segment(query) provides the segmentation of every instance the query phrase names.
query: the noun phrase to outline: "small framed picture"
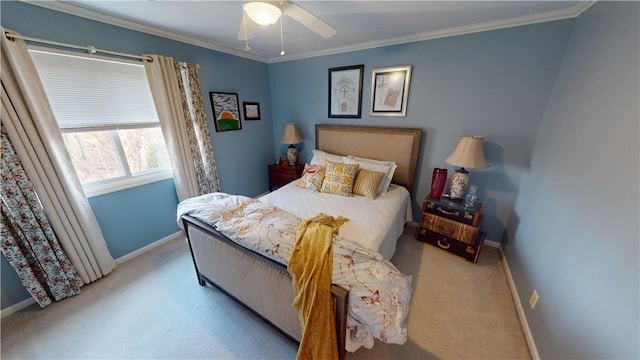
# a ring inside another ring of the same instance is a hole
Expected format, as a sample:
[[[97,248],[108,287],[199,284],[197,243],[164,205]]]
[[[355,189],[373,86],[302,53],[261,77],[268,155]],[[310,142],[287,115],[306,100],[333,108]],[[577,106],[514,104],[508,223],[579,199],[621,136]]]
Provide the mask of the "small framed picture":
[[[370,116],[406,116],[407,102],[412,65],[407,66],[373,69],[372,73],[371,88],[371,105]]]
[[[342,67],[330,68],[329,70],[328,118],[360,118],[361,116],[363,75],[364,65],[355,65]]]
[[[236,93],[213,92],[209,92],[214,115],[214,122],[216,131],[240,130],[242,127],[239,109],[238,94]]]
[[[261,119],[260,114],[260,110],[259,103],[255,102],[243,102],[244,116],[245,120],[259,120]]]

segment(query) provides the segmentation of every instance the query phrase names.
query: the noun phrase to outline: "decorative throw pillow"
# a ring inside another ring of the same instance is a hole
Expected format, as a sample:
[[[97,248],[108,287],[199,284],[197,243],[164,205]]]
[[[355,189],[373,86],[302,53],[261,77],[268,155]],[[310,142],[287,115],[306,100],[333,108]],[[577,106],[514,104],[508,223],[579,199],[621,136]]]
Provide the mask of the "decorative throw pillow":
[[[386,193],[391,182],[397,165],[384,164],[382,161],[378,161],[375,163],[369,162],[365,160],[359,160],[355,158],[351,157],[343,157],[343,162],[350,164],[358,164],[361,169],[365,169],[373,171],[385,172],[385,176],[381,182],[378,188],[378,194]]]
[[[356,173],[359,166],[356,164],[347,164],[325,160],[325,177],[321,188],[321,192],[326,193],[330,193],[345,196],[351,196]]]
[[[324,166],[325,164],[325,160],[327,160],[340,163],[340,162],[344,162],[342,160],[342,155],[337,155],[326,152],[321,150],[313,149],[312,152],[312,158],[310,162],[311,165],[315,165]]]
[[[379,185],[385,176],[385,172],[372,171],[365,169],[359,169],[357,173],[353,188],[353,193],[358,195],[362,195],[372,199],[377,199],[378,189]]]
[[[300,180],[297,185],[298,187],[310,189],[317,192],[320,191],[325,175],[325,170],[324,166],[305,164],[305,168],[303,172]]]

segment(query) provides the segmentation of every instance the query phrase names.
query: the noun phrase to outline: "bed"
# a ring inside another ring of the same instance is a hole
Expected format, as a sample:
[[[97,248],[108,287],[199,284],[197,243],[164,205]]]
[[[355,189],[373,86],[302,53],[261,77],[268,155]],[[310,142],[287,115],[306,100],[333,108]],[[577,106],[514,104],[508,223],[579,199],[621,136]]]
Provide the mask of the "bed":
[[[285,246],[259,248],[265,244],[248,245],[243,242],[245,233],[254,232],[269,240],[261,242],[273,245],[272,236],[295,233],[296,221],[324,212],[334,216],[342,215],[352,219],[340,228],[338,246],[334,246],[334,257],[350,258],[346,254],[356,253],[365,254],[379,263],[383,270],[393,275],[391,281],[405,281],[394,285],[394,289],[401,288],[409,282],[409,289],[404,290],[410,298],[410,278],[394,272],[389,260],[395,251],[395,244],[406,222],[411,220],[411,200],[421,135],[420,129],[325,125],[316,125],[316,151],[334,156],[392,161],[396,166],[387,192],[379,195],[375,200],[377,205],[388,203],[392,205],[374,218],[374,223],[380,223],[381,230],[375,230],[376,236],[366,236],[370,225],[361,225],[357,217],[362,210],[351,212],[324,200],[329,197],[340,201],[341,196],[310,191],[299,187],[296,181],[258,199],[214,193],[179,204],[179,218],[187,237],[199,285],[211,284],[229,295],[294,341],[300,341],[301,332],[298,314],[292,306],[293,295],[290,275],[287,271]],[[332,285],[339,357],[344,358],[347,350],[353,351],[368,341],[357,343],[358,334],[355,330],[353,311],[375,311],[354,307],[352,303],[366,299],[348,279],[343,278]],[[266,213],[278,215],[269,224],[257,223],[243,225],[242,231],[233,232],[239,217],[248,222],[252,217],[264,219]],[[388,340],[384,331],[371,330],[376,338]],[[366,210],[367,202],[356,197],[348,199],[363,203]],[[300,196],[312,196],[310,201],[300,201]],[[334,259],[334,281],[338,271]],[[222,220],[212,226],[211,218]],[[210,204],[215,201],[218,207],[212,210]],[[355,315],[356,323],[364,320]],[[405,311],[409,304],[403,299]],[[319,204],[315,208],[308,204]],[[403,324],[392,324],[397,328]],[[350,303],[350,291],[353,298]]]

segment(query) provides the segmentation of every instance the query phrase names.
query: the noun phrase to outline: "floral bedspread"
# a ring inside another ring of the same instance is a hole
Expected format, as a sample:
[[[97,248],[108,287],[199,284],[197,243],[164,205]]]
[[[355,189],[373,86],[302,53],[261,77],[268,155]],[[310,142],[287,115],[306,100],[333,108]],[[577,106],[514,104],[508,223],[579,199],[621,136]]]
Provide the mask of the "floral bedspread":
[[[404,344],[407,339],[406,321],[408,314],[412,292],[412,277],[401,273],[395,266],[375,251],[364,248],[335,234],[333,240],[333,283],[349,290],[348,314],[347,319],[348,334],[346,347],[348,351],[354,351],[361,346],[372,348],[374,341],[374,337],[385,343]],[[182,201],[178,206],[178,224],[182,227],[181,215],[190,215],[215,227],[218,231],[239,244],[287,266],[295,243],[296,232],[303,219],[282,210],[249,197],[219,193],[212,193]]]

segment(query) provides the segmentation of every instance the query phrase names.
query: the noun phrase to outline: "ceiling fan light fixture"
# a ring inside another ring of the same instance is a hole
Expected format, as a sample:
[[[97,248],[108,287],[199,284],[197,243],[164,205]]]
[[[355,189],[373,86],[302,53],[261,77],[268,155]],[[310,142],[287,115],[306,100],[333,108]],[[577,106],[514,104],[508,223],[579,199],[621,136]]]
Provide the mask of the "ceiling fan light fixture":
[[[271,25],[275,23],[280,17],[282,13],[281,9],[276,6],[272,4],[261,2],[250,2],[243,5],[243,9],[248,16],[256,23],[262,25]]]

